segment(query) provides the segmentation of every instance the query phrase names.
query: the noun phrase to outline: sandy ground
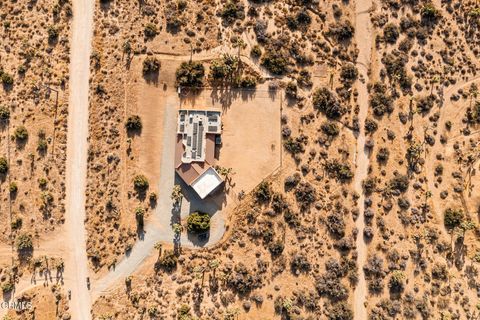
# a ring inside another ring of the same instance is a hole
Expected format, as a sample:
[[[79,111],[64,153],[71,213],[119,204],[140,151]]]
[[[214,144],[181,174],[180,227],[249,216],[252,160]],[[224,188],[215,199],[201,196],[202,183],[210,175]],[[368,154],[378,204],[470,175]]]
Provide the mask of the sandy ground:
[[[70,76],[70,88],[72,88],[70,98],[70,110],[68,124],[67,171],[66,176],[67,199],[66,212],[67,239],[64,239],[71,249],[70,255],[66,258],[66,288],[72,291],[72,300],[70,304],[71,315],[73,319],[85,320],[90,319],[90,295],[88,291],[86,280],[88,276],[88,265],[86,249],[84,221],[85,217],[85,194],[87,161],[88,113],[91,41],[92,35],[94,2],[85,0],[76,0],[73,4],[74,17],[73,21],[71,55]]]
[[[364,123],[368,114],[369,102],[369,96],[367,86],[369,79],[369,69],[371,58],[371,49],[373,44],[369,10],[372,5],[371,0],[357,0],[356,5],[356,28],[355,37],[359,52],[357,60],[357,66],[360,77],[364,80],[357,81],[358,97],[358,103],[360,107],[360,111],[358,115],[360,128],[360,132],[357,138],[356,157],[356,167],[354,179],[355,190],[360,195],[357,206],[360,214],[356,221],[356,226],[358,233],[356,243],[358,255],[357,261],[358,267],[359,279],[354,292],[354,319],[362,320],[367,318],[366,301],[367,293],[367,287],[363,268],[367,255],[367,249],[363,234],[365,224],[363,212],[365,208],[364,203],[365,198],[362,186],[362,182],[368,176],[369,157],[369,153],[365,146],[366,141]]]

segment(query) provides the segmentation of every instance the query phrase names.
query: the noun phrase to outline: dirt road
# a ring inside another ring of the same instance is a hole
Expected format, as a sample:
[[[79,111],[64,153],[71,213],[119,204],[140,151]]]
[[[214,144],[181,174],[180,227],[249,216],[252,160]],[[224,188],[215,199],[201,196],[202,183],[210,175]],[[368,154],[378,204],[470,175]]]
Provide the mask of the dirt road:
[[[65,280],[66,289],[72,291],[72,299],[70,305],[70,310],[73,320],[90,320],[91,299],[86,283],[86,278],[88,274],[88,262],[86,252],[86,240],[84,223],[85,215],[85,196],[87,161],[87,153],[89,90],[90,60],[93,25],[94,1],[88,0],[73,0],[73,10],[74,14],[72,28],[70,67],[70,95],[69,108],[66,183],[66,225],[67,237],[62,240],[67,243],[70,250],[66,260]]]
[[[361,80],[357,82],[358,98],[358,102],[360,109],[358,116],[359,119],[360,131],[357,137],[357,143],[355,155],[355,168],[354,184],[356,192],[360,195],[358,203],[359,216],[356,221],[356,226],[358,233],[356,244],[358,255],[358,268],[359,280],[355,289],[354,296],[354,319],[361,320],[367,319],[367,313],[365,305],[367,293],[367,289],[363,267],[365,261],[367,256],[367,246],[363,237],[363,231],[365,226],[364,215],[364,201],[365,199],[362,187],[362,181],[368,176],[369,157],[368,152],[365,148],[366,139],[365,134],[364,125],[368,112],[369,101],[367,85],[369,81],[368,70],[371,62],[372,40],[372,29],[369,12],[372,6],[372,0],[357,0],[356,5],[356,15],[355,38],[359,53],[357,60],[357,66]]]

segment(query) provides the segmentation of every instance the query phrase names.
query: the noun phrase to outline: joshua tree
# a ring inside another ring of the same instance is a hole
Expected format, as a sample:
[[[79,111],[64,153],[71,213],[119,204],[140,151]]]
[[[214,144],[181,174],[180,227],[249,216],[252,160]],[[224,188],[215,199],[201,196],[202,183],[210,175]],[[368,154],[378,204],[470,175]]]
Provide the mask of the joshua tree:
[[[159,242],[157,242],[154,247],[157,251],[158,249],[158,255],[157,260],[159,260],[161,256],[162,252],[162,244]]]
[[[174,202],[174,204],[175,206],[180,205],[183,198],[181,186],[179,185],[174,185],[173,190],[172,188],[171,198]]]

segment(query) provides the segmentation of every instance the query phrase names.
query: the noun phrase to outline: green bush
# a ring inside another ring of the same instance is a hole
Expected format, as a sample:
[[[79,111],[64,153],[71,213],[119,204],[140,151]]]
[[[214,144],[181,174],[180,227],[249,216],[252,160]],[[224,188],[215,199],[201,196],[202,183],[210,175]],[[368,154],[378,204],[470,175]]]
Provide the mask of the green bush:
[[[205,69],[202,63],[193,61],[188,62],[183,62],[180,66],[176,71],[176,79],[177,85],[181,86],[197,88],[203,86],[203,81],[205,74]]]
[[[10,281],[8,281],[3,284],[2,285],[2,292],[5,293],[9,293],[9,292],[13,291],[14,288],[14,284]]]
[[[17,248],[19,251],[32,250],[33,250],[33,243],[32,236],[28,234],[24,233],[18,236],[16,242]]]
[[[10,193],[13,194],[17,193],[18,189],[18,184],[17,186],[16,182],[11,182],[9,188]]]
[[[268,49],[262,57],[261,61],[261,65],[265,68],[271,73],[275,75],[281,75],[287,72],[288,65],[288,61],[286,57],[278,50],[274,50]]]
[[[445,210],[444,215],[444,224],[447,229],[453,229],[456,227],[460,226],[464,218],[464,215],[463,211],[459,209],[457,210],[450,208],[449,208]]]
[[[149,23],[145,26],[144,31],[144,33],[145,37],[150,38],[152,38],[156,36],[158,32],[156,26],[154,24],[150,23]]]
[[[158,73],[159,69],[160,71],[161,64],[159,60],[157,58],[153,57],[148,57],[144,59],[143,64],[143,68],[142,70],[144,75],[152,73]]]
[[[125,127],[127,130],[128,131],[140,131],[142,128],[142,123],[140,117],[137,115],[132,115],[128,117],[126,123],[125,122]]]
[[[4,122],[9,120],[10,118],[10,112],[8,108],[3,106],[0,106],[0,122]]]
[[[244,76],[246,77],[242,77],[239,83],[239,86],[242,88],[247,88],[251,89],[255,88],[257,84],[257,80],[255,77],[251,76]]]
[[[187,230],[190,232],[196,233],[200,233],[208,231],[210,228],[210,217],[207,213],[197,212],[193,212],[188,216],[187,221]]]
[[[0,174],[4,175],[5,174],[8,172],[9,168],[8,162],[5,157],[0,157]]]
[[[9,74],[2,71],[1,70],[0,75],[1,81],[3,85],[8,86],[14,85],[13,84],[14,80],[12,75]]]
[[[147,178],[145,176],[141,175],[136,175],[133,180],[135,190],[136,189],[142,192],[146,191],[149,187],[149,183]]]
[[[28,133],[27,129],[23,126],[18,126],[14,132],[14,135],[16,139],[20,141],[26,141],[24,140],[28,139]]]

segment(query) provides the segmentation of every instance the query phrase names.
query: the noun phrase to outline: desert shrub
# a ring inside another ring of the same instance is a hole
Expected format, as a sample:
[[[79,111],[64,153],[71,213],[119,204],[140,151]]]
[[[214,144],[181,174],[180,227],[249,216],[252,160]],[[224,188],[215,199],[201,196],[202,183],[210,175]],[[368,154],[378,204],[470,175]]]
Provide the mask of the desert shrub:
[[[378,130],[378,125],[376,121],[370,118],[367,118],[365,121],[365,130],[367,134],[375,133],[374,132]]]
[[[358,76],[358,71],[354,64],[350,62],[343,64],[340,71],[340,79],[341,77],[343,83],[349,85],[347,86],[351,86]]]
[[[333,235],[340,238],[345,236],[345,231],[346,225],[343,216],[338,212],[333,212],[327,216],[326,223],[327,230]]]
[[[166,3],[165,8],[165,15],[167,30],[175,32],[179,30],[183,24],[183,22],[181,19],[181,11],[178,6],[174,1],[170,1]]]
[[[52,25],[51,25],[47,28],[48,40],[50,41],[54,41],[58,39],[59,33],[56,27]]]
[[[8,172],[9,168],[8,162],[6,158],[2,157],[0,157],[0,175],[4,175]]]
[[[299,75],[297,78],[297,83],[302,86],[305,87],[310,87],[313,85],[311,73],[307,70],[306,69],[302,69],[299,73]]]
[[[13,181],[13,182],[10,183],[9,188],[10,193],[13,194],[17,193],[18,189],[18,187],[17,183]]]
[[[327,121],[323,123],[320,128],[323,133],[330,137],[334,137],[339,135],[338,134],[340,133],[340,130],[337,124],[331,121]]]
[[[285,149],[293,155],[305,152],[305,144],[306,146],[308,140],[307,136],[303,135],[299,135],[298,137],[294,138],[290,138],[290,137],[286,140],[284,141],[284,145]]]
[[[24,141],[28,139],[28,132],[25,126],[20,126],[16,128],[14,132],[14,137],[19,141]]]
[[[279,50],[267,49],[264,53],[261,59],[261,65],[271,73],[275,75],[281,75],[287,72],[288,65],[288,61],[284,54]]]
[[[149,187],[149,183],[148,180],[145,176],[141,175],[136,175],[133,180],[134,188],[139,191],[142,192],[146,191]]]
[[[241,20],[245,18],[244,6],[241,2],[229,0],[223,7],[221,10],[220,15],[225,23],[230,24],[234,22],[236,20]]]
[[[288,203],[285,199],[282,194],[278,193],[274,193],[272,197],[272,199],[271,206],[275,213],[280,213],[284,211],[282,210],[288,209]]]
[[[386,42],[391,44],[395,44],[399,36],[399,28],[393,23],[389,23],[384,26],[383,35],[384,39]]]
[[[176,81],[179,86],[193,87],[195,88],[203,86],[203,79],[205,75],[205,69],[202,63],[193,61],[188,62],[183,62],[177,70],[176,73]]]
[[[393,100],[390,95],[387,94],[387,88],[384,84],[380,83],[375,83],[373,86],[373,94],[371,94],[370,103],[371,108],[372,107],[373,111],[376,116],[382,116],[386,113],[390,113],[393,112]]]
[[[190,213],[190,214],[187,219],[187,229],[189,232],[196,233],[202,233],[208,231],[210,228],[210,216],[206,213],[200,212],[196,212]]]
[[[210,66],[209,76],[211,80],[216,81],[231,79],[238,70],[239,66],[239,61],[238,57],[226,54],[220,58],[213,60]]]
[[[277,257],[282,254],[284,249],[284,245],[283,242],[279,241],[274,241],[269,244],[268,248],[270,252],[273,257]]]
[[[249,88],[251,89],[256,87],[257,83],[257,79],[253,76],[245,76],[240,79],[239,86],[242,88]]]
[[[430,96],[421,97],[416,99],[416,104],[418,112],[425,114],[429,112],[433,107],[434,106],[435,98],[433,95],[428,95]]]
[[[170,272],[176,268],[178,259],[173,250],[165,250],[155,265],[155,270],[157,271],[161,269],[165,270]]]
[[[144,30],[144,34],[146,38],[152,38],[156,36],[158,32],[157,28],[154,23],[149,23],[145,26]]]
[[[4,106],[0,106],[0,122],[5,122],[9,120],[10,118],[10,112],[8,108]]]
[[[159,69],[160,71],[161,64],[159,60],[157,58],[148,56],[150,57],[145,58],[143,62],[143,68],[142,70],[144,75],[152,73],[158,73]]]
[[[336,159],[331,159],[333,160],[327,160],[324,164],[324,168],[329,176],[336,179],[341,182],[347,182],[351,180],[354,174],[353,173],[349,165],[348,164]]]
[[[313,95],[312,102],[315,109],[321,112],[330,118],[335,119],[340,117],[348,111],[341,105],[337,97],[328,88],[323,87],[316,90]]]
[[[432,278],[434,279],[446,281],[448,278],[448,271],[446,265],[438,263],[435,263],[432,268],[431,271]]]
[[[12,230],[17,230],[21,229],[21,228],[23,224],[23,219],[20,217],[16,217],[12,219],[11,226]]]
[[[3,85],[8,86],[14,85],[13,84],[14,80],[12,75],[9,74],[5,72],[0,72],[0,78]]]
[[[269,37],[268,33],[267,32],[267,27],[268,25],[266,21],[261,20],[257,20],[255,23],[253,28],[258,42],[261,43],[265,43],[268,41]]]
[[[329,26],[328,35],[329,35],[335,38],[339,41],[344,41],[349,40],[353,37],[354,33],[354,28],[352,24],[349,20],[344,20],[342,21],[336,22],[332,24]]]
[[[268,202],[270,201],[272,194],[270,183],[266,181],[262,181],[256,188],[254,191],[254,194],[256,201],[261,203]]]
[[[385,147],[380,147],[376,155],[376,158],[379,163],[386,163],[388,160],[390,155],[390,151]]]
[[[254,45],[251,50],[250,52],[250,56],[257,59],[261,57],[262,53],[261,47],[258,45]]]
[[[408,56],[404,53],[396,50],[386,55],[381,59],[386,69],[386,71],[390,79],[397,81],[400,86],[403,90],[410,90],[412,83],[411,77],[408,76],[405,67],[408,61]]]
[[[245,294],[249,292],[255,288],[261,285],[261,279],[258,273],[249,272],[246,266],[242,263],[238,263],[234,268],[233,272],[228,275],[226,281],[227,286],[231,288],[232,290],[241,294]]]
[[[301,179],[301,177],[299,173],[295,173],[295,174],[286,177],[284,181],[284,186],[287,191],[296,187],[300,181]]]
[[[348,297],[348,291],[346,287],[342,284],[339,277],[332,273],[328,273],[318,277],[315,282],[315,287],[321,296],[325,296],[334,301],[343,300]]]
[[[294,14],[287,16],[287,25],[291,30],[295,30],[298,28],[304,28],[311,23],[311,18],[307,10],[304,9],[300,10],[295,14]]]
[[[13,282],[9,281],[4,282],[1,287],[3,293],[5,294],[10,292],[13,291],[14,287],[15,287]],[[3,319],[7,319],[8,320],[8,316],[7,316]]]
[[[129,131],[133,132],[134,131],[140,131],[142,128],[142,123],[140,117],[137,115],[132,115],[128,117],[125,123],[125,128]]]
[[[344,302],[340,302],[329,306],[327,314],[328,320],[352,320],[353,318],[353,312],[348,305]]]
[[[421,12],[422,22],[431,23],[432,23],[436,22],[441,15],[437,8],[430,2],[428,2],[422,7]]]
[[[20,251],[29,251],[33,250],[33,242],[32,237],[30,234],[22,233],[17,237],[16,242],[17,250]]]
[[[403,291],[405,286],[404,282],[405,276],[402,271],[394,271],[391,276],[389,280],[388,285],[390,292],[395,293],[399,293]]]
[[[462,210],[461,209],[457,209],[447,208],[444,212],[444,224],[447,229],[453,229],[459,226],[462,222],[464,218],[464,214]]]
[[[408,163],[409,167],[409,168],[414,169],[419,161],[421,157],[423,150],[423,146],[419,143],[411,143],[407,149],[406,152],[405,157]]]
[[[397,174],[396,176],[392,178],[389,182],[389,188],[392,190],[396,190],[403,193],[407,191],[409,186],[409,178],[405,175]]]
[[[362,186],[364,190],[365,194],[369,195],[369,194],[373,193],[376,189],[376,184],[377,182],[375,177],[369,177],[362,181]]]
[[[311,265],[304,254],[300,253],[294,253],[290,262],[290,266],[293,273],[297,274],[303,272],[307,272],[311,269]]]
[[[466,112],[466,116],[468,123],[473,124],[480,124],[480,101],[476,101],[472,107],[468,107]],[[1,110],[0,112],[0,121],[1,119]],[[450,129],[451,127],[451,122],[450,124]]]
[[[301,182],[297,187],[295,190],[295,196],[298,203],[300,203],[300,207],[304,210],[308,208],[313,203],[316,201],[316,191],[315,189],[310,183],[306,182]]]
[[[292,99],[296,99],[298,94],[298,88],[294,81],[292,81],[288,83],[285,88],[285,93],[287,97]]]
[[[39,186],[42,190],[43,189],[47,186],[47,180],[44,178],[40,178],[38,180]]]

